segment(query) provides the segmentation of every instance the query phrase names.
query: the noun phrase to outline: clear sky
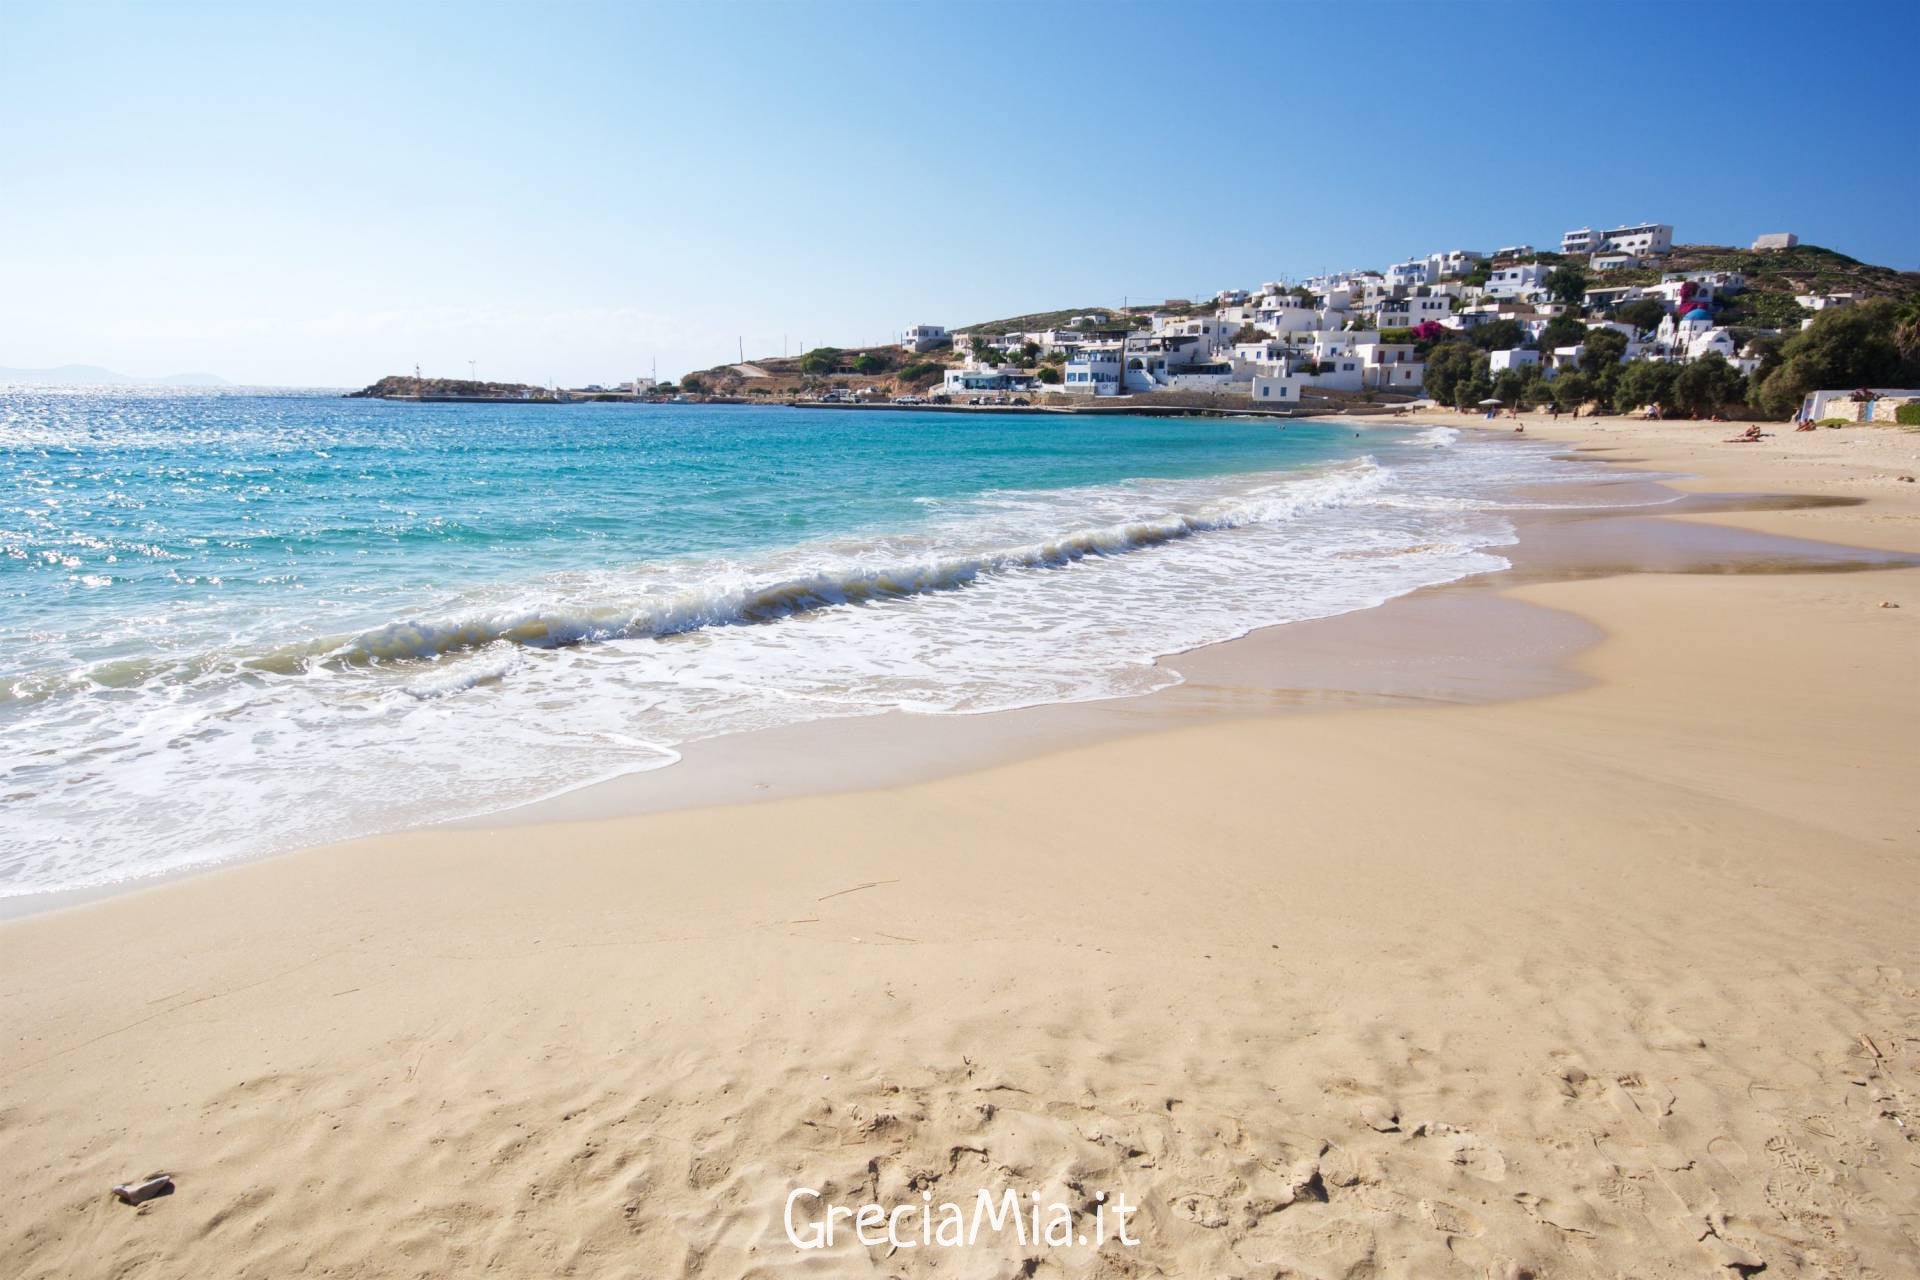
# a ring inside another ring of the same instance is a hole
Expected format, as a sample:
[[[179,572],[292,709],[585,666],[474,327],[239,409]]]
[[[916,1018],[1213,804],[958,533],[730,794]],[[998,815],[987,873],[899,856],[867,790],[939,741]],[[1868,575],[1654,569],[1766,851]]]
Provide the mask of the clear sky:
[[[911,322],[958,324],[1027,311],[1190,294],[1449,248],[1554,243],[1567,227],[1642,219],[1671,221],[1681,242],[1740,242],[1773,230],[1903,269],[1920,266],[1920,167],[1905,88],[1920,35],[1920,4],[1852,3],[1019,4],[111,5],[0,0],[0,367],[92,362],[140,376],[204,370],[253,384],[358,385],[417,364],[429,373],[571,383],[680,372],[733,356],[884,340]]]

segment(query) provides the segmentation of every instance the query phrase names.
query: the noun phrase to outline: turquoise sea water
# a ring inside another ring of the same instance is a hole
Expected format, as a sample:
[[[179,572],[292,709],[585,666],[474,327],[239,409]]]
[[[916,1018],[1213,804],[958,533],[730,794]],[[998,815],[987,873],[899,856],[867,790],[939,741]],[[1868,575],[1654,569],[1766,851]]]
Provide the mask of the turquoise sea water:
[[[1446,431],[1367,431],[1326,423],[791,410],[748,406],[405,405],[303,393],[12,392],[0,396],[0,895],[90,884],[515,804],[604,776],[667,764],[687,740],[771,724],[900,708],[939,714],[1137,692],[1168,682],[1152,658],[1268,624],[1337,612],[1502,563],[1487,550],[1510,538],[1497,492],[1552,465],[1530,450],[1474,448]]]

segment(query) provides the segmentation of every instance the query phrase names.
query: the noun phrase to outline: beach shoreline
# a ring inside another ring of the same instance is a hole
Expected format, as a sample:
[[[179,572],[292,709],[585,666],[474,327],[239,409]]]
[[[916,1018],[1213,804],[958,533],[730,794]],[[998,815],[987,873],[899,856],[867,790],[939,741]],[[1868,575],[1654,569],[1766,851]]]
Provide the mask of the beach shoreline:
[[[1572,619],[1492,597],[1487,588],[1518,580],[1510,568],[1412,590],[1380,604],[1309,620],[1254,627],[1248,634],[1165,653],[1148,664],[1176,682],[1153,692],[1031,704],[982,712],[927,715],[895,710],[724,733],[673,745],[673,763],[583,780],[547,795],[427,823],[398,825],[351,838],[398,836],[445,827],[470,830],[633,815],[923,781],[1191,721],[1198,716],[1237,717],[1303,710],[1518,697],[1569,684],[1574,678],[1560,663],[1595,634]],[[148,873],[115,882],[0,897],[0,921],[80,906],[267,859],[308,853],[343,841],[328,839]],[[1563,480],[1537,495],[1547,510],[1508,513],[1522,525],[1565,517],[1584,504],[1656,512],[1680,496],[1656,484],[1595,465],[1585,480]],[[1467,653],[1480,610],[1509,610],[1538,643],[1503,651],[1498,666]],[[1410,653],[1396,637],[1438,625],[1452,638],[1452,671],[1436,682],[1431,649]],[[1405,433],[1435,425],[1469,432],[1497,443],[1512,437],[1476,425],[1372,420],[1354,426]],[[1536,555],[1532,532],[1523,532],[1528,577],[1565,571],[1565,555]],[[1294,687],[1278,688],[1269,668],[1287,667]],[[1461,586],[1472,588],[1465,598],[1433,594]]]
[[[123,878],[98,883],[0,895],[0,919],[36,914],[142,890],[222,868],[300,852],[349,839],[425,830],[444,824],[467,828],[542,822],[571,815],[605,816],[762,799],[775,795],[889,784],[1010,761],[1017,755],[1089,743],[1107,735],[1149,731],[1162,713],[1160,702],[1139,702],[1139,692],[1079,690],[1050,695],[1034,690],[1035,701],[977,711],[876,710],[886,702],[853,700],[850,711],[820,707],[813,722],[655,738],[643,727],[605,726],[603,737],[643,736],[653,752],[628,767],[617,750],[604,759],[582,754],[575,779],[551,781],[545,793],[505,799],[473,787],[463,802],[439,806],[449,817],[425,818],[397,811],[375,815],[345,831],[304,835],[297,844],[279,841],[243,851],[202,852],[202,860],[181,859],[153,870],[135,853]],[[1181,664],[1222,641],[1187,645],[1149,629],[1141,642],[1153,656],[1120,665],[1152,676],[1102,682],[1109,687],[1184,681]],[[785,754],[807,761],[834,761],[829,766],[764,785],[741,778],[742,762]],[[1246,473],[1260,480],[1307,486],[1346,475],[1342,468],[1316,465]],[[428,697],[472,679],[458,667],[439,676],[436,665],[411,664],[419,679],[402,687],[427,686]],[[1107,530],[1071,530],[1069,537],[1091,537],[1111,533],[1157,541],[1165,518],[1156,515],[1137,526]],[[403,613],[392,628],[403,632],[446,630],[428,606],[425,622]],[[1271,705],[1271,690],[1243,681],[1242,711]],[[1543,502],[1582,501],[1577,484],[1561,483],[1542,494]],[[1383,439],[1399,446],[1422,430],[1421,424],[1378,423],[1393,428]],[[1308,423],[1340,437],[1365,435],[1334,419]],[[895,705],[908,708],[940,691],[908,688]],[[471,661],[484,642],[469,642],[462,650],[433,656]],[[1327,620],[1379,607],[1344,603]],[[540,674],[515,678],[514,687],[539,687]],[[482,675],[504,662],[495,656],[478,663]],[[1249,620],[1235,639],[1270,625]],[[1165,713],[1184,720],[1193,711],[1176,704]],[[1370,451],[1356,445],[1367,471],[1375,467]],[[1542,468],[1543,450],[1528,448],[1534,468]],[[1105,560],[1115,549],[1103,546],[1091,558]],[[1626,501],[1661,501],[1649,491]],[[1219,519],[1221,513],[1201,508],[1201,519]],[[1330,670],[1321,679],[1331,685],[1342,678]],[[1222,482],[1241,482],[1240,474],[1224,473]],[[1117,548],[1119,556],[1138,548],[1129,542]],[[1059,529],[1042,526],[1042,537],[1053,537]],[[597,645],[589,640],[579,651],[591,652]],[[676,644],[671,635],[651,643]],[[402,647],[420,642],[402,635]],[[395,664],[396,679],[409,664]],[[820,552],[832,563],[833,548]],[[850,746],[857,761],[844,760]],[[590,772],[596,760],[604,772]]]
[[[1812,1275],[1889,1267],[1915,1247],[1914,1099],[1920,1096],[1920,957],[1902,904],[1920,887],[1907,736],[1920,568],[1869,566],[1920,553],[1919,437],[1864,427],[1732,446],[1718,424],[1526,419],[1527,432],[1704,496],[1635,514],[1533,520],[1508,572],[1422,590],[1370,611],[1278,627],[1167,660],[1184,683],[1141,698],[966,717],[840,720],[715,747],[674,803],[646,813],[625,779],[499,816],[246,863],[0,924],[12,1034],[0,1055],[1,1164],[26,1191],[0,1242],[17,1275],[104,1274],[149,1262],[219,1275],[331,1262],[359,1275],[457,1269],[779,1275],[830,1261],[795,1252],[779,1232],[779,1201],[797,1182],[872,1196],[985,1183],[1075,1195],[1115,1187],[1145,1206],[1140,1248],[965,1254],[964,1273],[1130,1274],[1130,1266],[1209,1274],[1608,1274],[1631,1261]],[[98,1195],[153,1164],[179,1173],[180,1193],[136,1213]],[[831,1255],[841,1274],[931,1274],[927,1260],[850,1247]],[[1511,429],[1438,414],[1434,425]]]
[[[926,715],[895,711],[726,733],[676,745],[673,764],[585,780],[549,795],[421,825],[401,826],[354,839],[614,818],[923,782],[1207,718],[1232,719],[1334,709],[1504,701],[1575,687],[1581,679],[1568,664],[1601,634],[1577,617],[1520,601],[1506,588],[1582,574],[1644,570],[1676,543],[1674,526],[1646,522],[1696,517],[1766,535],[1793,539],[1797,523],[1770,518],[1770,511],[1804,509],[1802,498],[1718,491],[1639,457],[1614,458],[1615,446],[1569,431],[1564,459],[1589,465],[1591,475],[1539,491],[1542,510],[1507,512],[1519,530],[1515,545],[1499,548],[1510,567],[1416,589],[1373,606],[1313,619],[1257,627],[1247,634],[1165,654],[1151,662],[1178,682],[1151,692],[959,714]],[[108,884],[0,898],[0,921],[91,904],[262,861],[309,854],[343,842],[327,841],[183,867]],[[1479,414],[1353,419],[1356,430],[1448,428],[1488,441],[1536,444],[1558,424],[1542,415],[1527,416],[1534,438]],[[1593,517],[1626,520],[1614,530],[1633,532],[1632,563],[1607,564],[1579,534],[1543,536]],[[1777,548],[1722,540],[1686,546],[1667,567],[1719,554],[1750,558],[1777,554]],[[1474,637],[1485,626],[1522,639],[1491,654],[1473,652]],[[1600,432],[1660,426],[1633,419],[1570,420]],[[1834,548],[1836,563],[1850,561],[1856,548]]]

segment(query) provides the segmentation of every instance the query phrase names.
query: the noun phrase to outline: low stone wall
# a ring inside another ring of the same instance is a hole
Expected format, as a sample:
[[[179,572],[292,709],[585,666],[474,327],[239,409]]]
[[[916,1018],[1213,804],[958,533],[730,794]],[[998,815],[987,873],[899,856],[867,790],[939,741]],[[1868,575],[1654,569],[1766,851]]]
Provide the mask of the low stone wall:
[[[1845,398],[1828,401],[1821,416],[1857,422],[1869,422],[1875,425],[1895,425],[1896,411],[1902,405],[1920,403],[1920,397],[1883,397],[1873,401],[1857,401]]]

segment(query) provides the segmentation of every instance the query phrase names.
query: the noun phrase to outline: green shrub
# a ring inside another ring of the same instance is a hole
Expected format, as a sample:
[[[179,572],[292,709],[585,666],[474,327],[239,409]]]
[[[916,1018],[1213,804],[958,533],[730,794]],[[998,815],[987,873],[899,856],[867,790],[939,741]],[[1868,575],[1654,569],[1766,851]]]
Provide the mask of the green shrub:
[[[1814,425],[1824,427],[1844,427],[1858,425],[1854,420],[1836,417],[1826,417],[1816,421]]]
[[[838,348],[824,347],[808,351],[799,358],[798,367],[803,374],[818,375],[828,375],[834,372],[837,367],[841,353]]]
[[[1895,420],[1897,424],[1904,426],[1920,426],[1920,400],[1897,406],[1895,414]]]

